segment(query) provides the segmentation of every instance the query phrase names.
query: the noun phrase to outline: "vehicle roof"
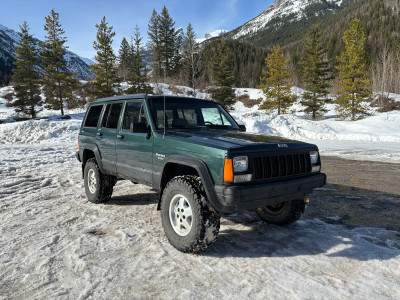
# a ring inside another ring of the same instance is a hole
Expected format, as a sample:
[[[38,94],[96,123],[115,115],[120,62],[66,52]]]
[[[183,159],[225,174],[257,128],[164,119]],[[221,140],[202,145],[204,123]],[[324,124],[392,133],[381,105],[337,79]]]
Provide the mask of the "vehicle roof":
[[[96,100],[91,103],[97,103],[108,102],[124,100],[139,99],[150,99],[161,98],[165,97],[166,101],[170,99],[176,99],[176,98],[188,100],[204,101],[211,102],[216,102],[212,100],[211,100],[189,97],[178,96],[164,95],[157,95],[137,94],[130,94],[126,95],[112,97],[102,98]]]

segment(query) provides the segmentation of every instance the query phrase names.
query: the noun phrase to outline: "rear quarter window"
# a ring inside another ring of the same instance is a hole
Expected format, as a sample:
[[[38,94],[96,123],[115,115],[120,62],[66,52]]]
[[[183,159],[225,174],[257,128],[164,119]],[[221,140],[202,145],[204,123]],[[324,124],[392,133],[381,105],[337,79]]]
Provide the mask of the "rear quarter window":
[[[95,105],[91,106],[87,114],[86,121],[85,119],[84,127],[97,127],[98,122],[103,106],[104,105]]]

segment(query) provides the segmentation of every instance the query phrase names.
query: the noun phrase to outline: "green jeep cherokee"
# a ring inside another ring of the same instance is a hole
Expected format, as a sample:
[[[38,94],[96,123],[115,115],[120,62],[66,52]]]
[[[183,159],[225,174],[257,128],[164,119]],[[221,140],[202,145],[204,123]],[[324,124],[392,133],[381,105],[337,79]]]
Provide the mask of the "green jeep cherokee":
[[[321,165],[317,146],[279,137],[245,133],[245,126],[237,124],[227,111],[214,101],[190,98],[166,96],[127,95],[118,97],[100,99],[91,103],[83,120],[78,139],[79,148],[77,159],[81,162],[86,195],[91,202],[100,203],[110,200],[116,180],[123,179],[148,185],[159,191],[160,195],[158,204],[165,233],[171,244],[180,251],[196,253],[205,249],[217,238],[220,225],[220,212],[233,212],[239,210],[254,210],[265,223],[284,225],[297,221],[305,209],[306,196],[326,183],[326,175],[320,172]]]

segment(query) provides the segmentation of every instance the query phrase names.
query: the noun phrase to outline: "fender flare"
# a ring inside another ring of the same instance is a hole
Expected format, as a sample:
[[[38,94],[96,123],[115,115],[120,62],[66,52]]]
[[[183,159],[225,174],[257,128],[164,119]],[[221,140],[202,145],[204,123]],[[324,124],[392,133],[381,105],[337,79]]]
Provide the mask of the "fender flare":
[[[217,195],[215,190],[213,181],[207,166],[202,160],[196,158],[184,156],[176,155],[172,155],[168,157],[168,158],[163,167],[161,174],[159,185],[160,191],[160,195],[158,207],[159,209],[161,202],[162,192],[161,179],[163,176],[166,166],[170,163],[178,164],[194,168],[199,175],[202,181],[207,197],[211,204],[216,210],[221,211],[222,205],[218,199]]]
[[[85,145],[85,148],[80,151],[82,152],[81,154],[82,162],[84,161],[84,157],[83,155],[85,150],[89,150],[93,152],[97,163],[102,173],[106,173],[104,168],[102,164],[101,155],[97,145],[91,144]],[[84,169],[84,164],[82,163],[82,169]]]

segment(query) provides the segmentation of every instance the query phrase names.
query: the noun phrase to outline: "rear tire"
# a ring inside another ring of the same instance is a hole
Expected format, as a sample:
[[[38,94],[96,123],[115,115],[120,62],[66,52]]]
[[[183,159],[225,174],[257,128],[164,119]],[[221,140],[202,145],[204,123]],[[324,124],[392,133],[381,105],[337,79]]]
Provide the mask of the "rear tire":
[[[103,203],[109,201],[111,198],[115,181],[115,177],[111,175],[105,174],[102,173],[95,159],[91,158],[86,162],[84,170],[84,179],[85,191],[89,201],[95,203]]]
[[[219,231],[220,223],[220,215],[210,204],[207,199],[199,177],[195,176],[177,176],[170,180],[167,184],[163,192],[161,206],[161,214],[163,227],[166,235],[171,244],[177,249],[182,252],[189,253],[197,253],[206,249],[211,243],[215,241]]]
[[[305,203],[303,199],[297,199],[285,202],[274,205],[267,206],[257,209],[256,212],[260,219],[266,223],[271,224],[282,226],[290,224],[296,222],[300,218],[302,213],[304,213],[305,207]]]

